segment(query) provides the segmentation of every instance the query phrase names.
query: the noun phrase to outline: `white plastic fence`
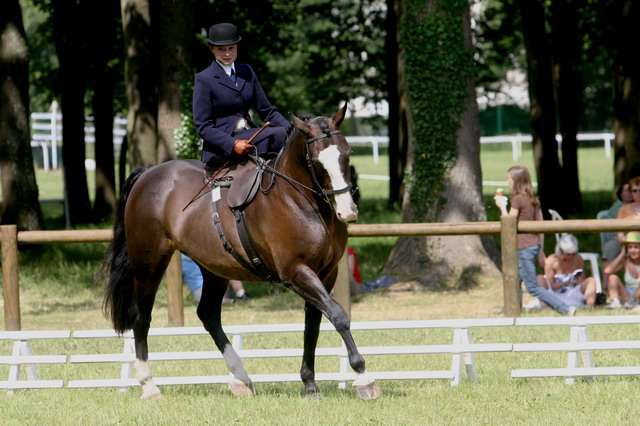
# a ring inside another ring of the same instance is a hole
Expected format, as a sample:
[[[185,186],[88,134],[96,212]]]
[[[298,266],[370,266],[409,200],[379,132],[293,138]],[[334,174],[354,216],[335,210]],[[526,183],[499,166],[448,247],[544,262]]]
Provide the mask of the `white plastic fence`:
[[[43,167],[47,172],[50,168],[55,170],[59,168],[58,153],[58,147],[62,145],[62,114],[57,112],[57,108],[54,103],[52,107],[53,112],[35,112],[31,114],[31,146],[42,150]],[[127,122],[126,118],[114,117],[113,132],[113,143],[117,145],[121,145],[126,134],[126,130]],[[87,115],[84,129],[85,133],[85,143],[95,143],[95,128],[93,124],[94,118]]]
[[[31,145],[42,149],[45,170],[49,170],[49,157],[51,157],[51,168],[58,169],[57,147],[62,143],[62,126],[61,122],[62,116],[58,111],[57,104],[53,103],[51,112],[36,112],[31,114],[32,128],[32,138]],[[480,144],[503,143],[510,143],[512,147],[512,156],[514,161],[518,160],[521,153],[521,145],[532,141],[532,136],[527,134],[513,134],[515,135],[485,136],[480,138]],[[388,146],[389,140],[388,136],[346,136],[347,141],[352,145],[372,145],[373,160],[375,164],[379,164],[379,150],[381,146]],[[599,132],[597,133],[579,133],[577,137],[578,141],[603,141],[607,158],[611,158],[611,144],[614,139],[614,134],[607,132]],[[114,117],[113,143],[120,145],[126,135],[127,118]],[[85,128],[85,143],[95,143],[95,129],[92,124],[93,117],[86,117],[87,124]],[[557,140],[562,144],[562,135],[556,135]]]
[[[514,135],[484,136],[480,138],[480,144],[510,143],[512,148],[512,157],[514,161],[518,160],[522,151],[522,143],[528,143],[532,142],[532,136],[529,134],[512,134]],[[388,136],[365,136],[359,137],[349,136],[345,139],[352,145],[361,144],[372,144],[374,163],[378,163],[380,146],[388,146],[389,140]],[[614,139],[614,134],[607,132],[599,132],[595,133],[580,133],[576,136],[578,141],[603,141],[604,145],[606,158],[611,158],[611,146]],[[559,133],[556,137],[560,146],[562,143],[562,137]]]
[[[640,316],[622,316],[550,317],[466,319],[374,322],[353,322],[350,328],[354,331],[428,329],[449,329],[452,333],[452,344],[438,345],[386,346],[360,346],[360,352],[365,355],[451,354],[451,368],[443,370],[415,371],[369,371],[376,380],[412,380],[441,379],[450,380],[452,386],[458,385],[465,373],[469,380],[478,381],[474,353],[535,352],[562,351],[568,353],[567,368],[517,369],[511,371],[511,378],[536,377],[567,377],[567,383],[573,383],[576,377],[606,375],[640,375],[640,366],[596,367],[592,355],[593,351],[605,350],[640,349],[640,341],[590,341],[587,327],[602,325],[640,324]],[[11,356],[0,356],[0,364],[10,365],[8,381],[0,382],[0,388],[10,390],[25,388],[64,388],[65,380],[61,377],[56,380],[39,380],[34,364],[47,364],[110,363],[120,365],[119,378],[66,380],[66,388],[123,387],[139,386],[133,377],[134,353],[133,337],[130,332],[120,337],[112,330],[81,330],[77,331],[30,331],[0,332],[0,340],[13,340],[13,347]],[[569,341],[542,343],[472,343],[471,329],[487,327],[514,327],[527,326],[570,326]],[[302,348],[275,349],[244,349],[245,336],[266,333],[302,333],[305,324],[273,324],[269,325],[241,325],[224,327],[225,332],[232,336],[232,344],[242,359],[265,358],[302,357]],[[60,355],[33,355],[29,342],[34,339],[122,339],[123,350],[119,353],[103,353]],[[318,381],[337,381],[342,388],[355,377],[348,364],[346,349],[342,347],[317,348],[317,357],[335,357],[339,359],[338,371],[315,374]],[[149,358],[151,362],[224,359],[219,351],[150,352]],[[159,385],[229,383],[231,375],[155,377],[154,382]],[[203,327],[150,328],[149,336],[191,336],[208,334]],[[298,371],[290,373],[249,375],[254,382],[298,382],[300,378]],[[335,331],[330,323],[322,323],[320,331]],[[27,371],[27,380],[20,380],[20,368]],[[580,356],[584,366],[578,367]]]

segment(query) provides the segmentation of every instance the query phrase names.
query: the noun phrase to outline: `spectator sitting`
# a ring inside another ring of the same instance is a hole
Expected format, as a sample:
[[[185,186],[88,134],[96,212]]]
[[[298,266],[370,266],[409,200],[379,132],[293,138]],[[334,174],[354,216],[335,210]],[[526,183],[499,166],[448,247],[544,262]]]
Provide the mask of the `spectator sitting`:
[[[572,306],[581,306],[586,305],[591,308],[594,306],[596,297],[596,280],[592,277],[586,278],[584,272],[584,261],[578,253],[578,241],[575,236],[568,234],[563,234],[556,245],[555,253],[546,258],[544,270],[546,274],[538,277],[540,285],[551,291],[560,299],[565,303]]]
[[[611,301],[606,307],[610,309],[618,309],[624,305],[627,308],[633,308],[640,297],[640,232],[634,231],[628,233],[619,255],[605,268],[605,272],[609,277],[608,287]],[[624,269],[624,282],[615,273]]]
[[[625,204],[618,209],[617,219],[628,219],[633,218],[640,219],[640,177],[633,177],[629,182],[629,187],[633,201],[630,203]],[[618,239],[622,244],[625,240],[625,235],[622,231],[618,233]]]
[[[601,234],[602,266],[604,271],[609,263],[619,255],[621,249],[621,245],[616,232],[606,232]],[[617,195],[617,200],[611,205],[609,209],[599,212],[597,216],[598,219],[617,219],[620,208],[624,205],[633,202],[632,192],[628,183],[625,183],[618,188]],[[605,288],[602,290],[607,290],[608,276],[605,272],[603,275],[603,281]]]
[[[199,266],[194,261],[184,254],[181,254],[182,264],[182,276],[183,280],[188,286],[196,305],[200,302],[203,284],[203,278]],[[232,303],[236,300],[249,300],[249,297],[246,293],[241,281],[235,280],[229,280],[229,287],[223,299],[222,303]],[[235,293],[235,300],[231,295],[232,289]]]

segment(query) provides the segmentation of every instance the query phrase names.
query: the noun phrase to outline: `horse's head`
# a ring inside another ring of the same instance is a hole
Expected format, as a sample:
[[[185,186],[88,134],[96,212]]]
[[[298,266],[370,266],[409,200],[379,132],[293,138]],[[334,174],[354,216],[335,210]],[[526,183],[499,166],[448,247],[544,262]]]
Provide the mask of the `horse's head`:
[[[357,208],[352,197],[352,190],[349,162],[351,150],[350,146],[339,129],[346,113],[347,103],[332,118],[322,117],[317,117],[304,121],[292,114],[293,125],[306,136],[306,155],[310,174],[317,188],[325,199],[333,208],[339,220],[346,223],[353,222],[357,219]]]

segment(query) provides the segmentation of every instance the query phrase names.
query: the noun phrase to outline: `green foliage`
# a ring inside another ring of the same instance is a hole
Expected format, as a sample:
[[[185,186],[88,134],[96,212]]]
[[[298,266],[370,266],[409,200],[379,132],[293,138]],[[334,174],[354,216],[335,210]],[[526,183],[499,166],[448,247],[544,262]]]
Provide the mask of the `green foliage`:
[[[582,107],[579,118],[579,127],[581,131],[600,131],[611,127],[612,108],[611,95],[612,65],[612,53],[615,47],[613,26],[615,6],[614,0],[569,1],[578,17],[578,32],[583,44],[583,52],[582,63],[579,69],[584,87],[582,91]],[[484,3],[481,14],[474,29],[476,43],[477,86],[482,88],[490,97],[501,91],[500,84],[509,70],[517,70],[526,74],[526,54],[521,25],[522,18],[515,0],[489,0]],[[553,44],[554,31],[551,24],[554,20],[552,2],[544,2],[549,23],[549,35]]]
[[[181,159],[199,159],[201,155],[202,141],[195,128],[193,120],[192,103],[191,98],[193,90],[193,80],[181,83],[182,103],[183,111],[181,114],[181,123],[180,127],[174,130],[174,134],[177,157]]]
[[[181,126],[173,131],[175,139],[177,157],[181,159],[199,159],[201,155],[202,140],[195,130],[192,114],[190,110],[187,110],[181,114]]]
[[[407,86],[411,102],[415,144],[413,174],[407,174],[408,180],[407,184],[412,204],[418,216],[424,215],[430,208],[442,206],[441,196],[449,171],[456,159],[456,133],[460,125],[459,118],[464,110],[464,103],[467,96],[467,80],[473,73],[472,53],[465,48],[463,34],[463,16],[469,5],[466,0],[446,1],[433,1],[435,11],[427,11],[424,0],[406,0],[405,4],[406,10],[401,23],[401,44],[406,64]]]

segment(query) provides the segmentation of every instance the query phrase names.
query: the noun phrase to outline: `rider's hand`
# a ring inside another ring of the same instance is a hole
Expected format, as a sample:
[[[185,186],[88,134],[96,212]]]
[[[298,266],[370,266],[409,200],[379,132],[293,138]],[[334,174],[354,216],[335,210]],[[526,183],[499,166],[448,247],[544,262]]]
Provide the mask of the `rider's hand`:
[[[247,155],[251,150],[254,146],[251,144],[246,140],[237,139],[234,144],[233,149],[233,150],[236,154],[241,155]]]

